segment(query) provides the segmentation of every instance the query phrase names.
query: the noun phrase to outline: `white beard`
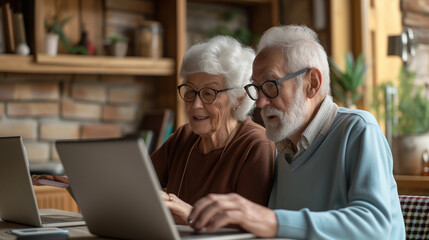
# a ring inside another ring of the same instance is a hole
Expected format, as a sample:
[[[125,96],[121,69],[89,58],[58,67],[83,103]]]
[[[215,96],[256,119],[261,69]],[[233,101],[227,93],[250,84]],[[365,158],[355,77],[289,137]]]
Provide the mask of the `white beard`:
[[[275,142],[288,138],[299,130],[302,125],[303,124],[308,111],[305,101],[304,95],[301,91],[297,91],[297,95],[290,104],[288,110],[285,112],[273,107],[268,107],[261,109],[261,116],[265,124],[267,138]],[[277,116],[279,122],[270,121],[267,116]]]

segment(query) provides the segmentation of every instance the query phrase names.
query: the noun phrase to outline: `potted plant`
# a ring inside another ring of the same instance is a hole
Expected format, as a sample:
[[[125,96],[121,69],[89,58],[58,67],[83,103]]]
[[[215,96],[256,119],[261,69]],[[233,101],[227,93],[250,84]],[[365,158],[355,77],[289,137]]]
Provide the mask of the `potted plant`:
[[[128,47],[128,39],[122,35],[118,34],[115,34],[107,38],[106,43],[108,47],[108,51],[111,56],[119,57],[123,57],[126,56],[127,51]]]
[[[71,18],[72,17],[68,17],[66,18],[61,20],[59,14],[57,14],[49,21],[45,20],[44,25],[47,32],[46,37],[46,54],[52,56],[56,56],[57,54],[58,46],[58,42],[61,36],[64,40],[65,36],[63,32],[63,27]]]
[[[345,67],[344,71],[334,62],[332,58],[329,58],[330,67],[332,84],[332,89],[334,97],[339,100],[342,105],[349,108],[351,107],[355,107],[356,103],[361,99],[363,94],[361,87],[364,82],[364,74],[368,67],[365,63],[364,57],[361,53],[355,61],[353,55],[350,51],[346,55]]]
[[[373,107],[375,108],[377,118],[383,118],[386,122],[386,135],[392,148],[394,173],[401,175],[420,175],[423,170],[422,164],[424,160],[425,151],[429,151],[429,100],[423,95],[423,86],[417,86],[413,83],[416,75],[413,71],[408,73],[404,66],[399,73],[399,83],[398,88],[390,82],[385,83],[374,89]],[[383,115],[380,106],[382,102],[384,105],[384,113]]]
[[[394,155],[394,170],[396,174],[411,175],[421,175],[423,168],[422,168],[424,153],[429,150],[429,100],[423,93],[423,87],[414,85],[415,73],[408,73],[404,67],[401,71],[399,79],[397,113],[397,123],[393,127],[394,134],[392,144],[392,151]],[[394,116],[396,114],[390,114]]]
[[[46,39],[46,51],[47,55],[53,56],[57,55],[58,45],[58,41],[60,40],[66,48],[69,53],[76,54],[81,54],[86,55],[88,54],[86,48],[83,46],[77,45],[79,46],[71,46],[68,40],[63,31],[64,25],[71,20],[72,16],[62,19],[60,15],[56,14],[50,21],[44,21],[44,25],[47,32]]]

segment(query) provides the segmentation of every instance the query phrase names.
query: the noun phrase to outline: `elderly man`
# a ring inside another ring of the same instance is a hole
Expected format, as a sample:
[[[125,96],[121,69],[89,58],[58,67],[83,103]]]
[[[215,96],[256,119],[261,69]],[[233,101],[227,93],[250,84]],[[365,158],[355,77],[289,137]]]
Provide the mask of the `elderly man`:
[[[275,179],[268,208],[253,203],[236,194],[221,195],[211,194],[195,203],[194,208],[189,217],[189,222],[194,229],[199,230],[206,228],[210,231],[229,224],[236,224],[260,237],[284,237],[302,239],[405,239],[404,225],[395,181],[392,172],[392,155],[387,142],[375,118],[366,111],[340,108],[331,100],[329,70],[326,53],[318,41],[315,32],[304,26],[283,26],[269,29],[262,37],[258,46],[258,53],[253,64],[253,83],[245,86],[247,93],[261,109],[261,114],[267,129],[267,136],[276,143],[278,153]]]

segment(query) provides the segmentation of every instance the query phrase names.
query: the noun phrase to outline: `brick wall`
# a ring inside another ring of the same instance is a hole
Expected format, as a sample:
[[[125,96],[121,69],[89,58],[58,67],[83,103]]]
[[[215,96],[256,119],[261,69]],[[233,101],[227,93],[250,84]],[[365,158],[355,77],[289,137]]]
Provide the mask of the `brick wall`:
[[[0,73],[0,136],[22,136],[30,163],[43,163],[60,161],[54,146],[55,139],[81,139],[119,137],[134,131],[142,114],[154,107],[150,80],[129,76],[65,75],[25,74]]]

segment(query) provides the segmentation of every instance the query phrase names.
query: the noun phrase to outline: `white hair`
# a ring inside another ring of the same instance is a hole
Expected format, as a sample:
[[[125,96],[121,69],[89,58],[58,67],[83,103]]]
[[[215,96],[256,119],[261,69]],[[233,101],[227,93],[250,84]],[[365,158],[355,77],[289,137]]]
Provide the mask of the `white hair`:
[[[302,26],[292,25],[288,25],[286,26],[279,26],[268,29],[261,38],[258,45],[258,53],[264,49],[264,48],[277,46],[282,48],[283,55],[287,63],[285,67],[286,72],[291,73],[307,67],[315,67],[321,72],[322,78],[321,94],[324,96],[330,95],[330,85],[329,66],[326,52],[320,43],[315,32],[311,29],[303,25]],[[295,79],[301,83],[304,75],[300,75]]]
[[[227,92],[229,97],[229,102],[232,106],[236,105],[239,98],[245,96],[241,104],[234,109],[233,117],[239,121],[244,121],[254,108],[255,102],[248,97],[243,87],[251,82],[252,66],[255,55],[254,51],[249,47],[244,46],[235,39],[228,36],[216,36],[205,42],[194,45],[184,55],[180,73],[186,83],[186,77],[192,74],[202,72],[214,75],[224,75],[226,88],[234,88]]]

